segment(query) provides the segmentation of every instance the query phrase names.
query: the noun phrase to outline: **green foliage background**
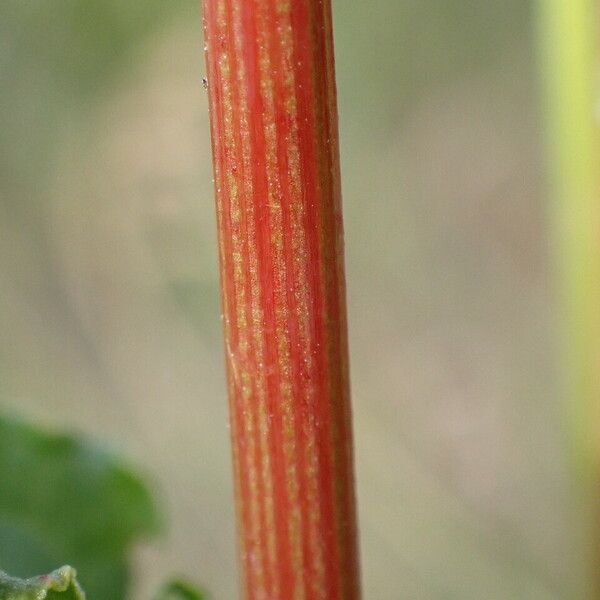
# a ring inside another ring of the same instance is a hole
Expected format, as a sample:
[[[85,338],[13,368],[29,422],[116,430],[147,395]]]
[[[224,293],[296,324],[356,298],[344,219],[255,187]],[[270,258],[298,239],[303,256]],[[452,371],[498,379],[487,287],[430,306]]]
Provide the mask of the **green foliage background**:
[[[148,490],[139,478],[123,466],[118,459],[78,439],[65,435],[50,434],[11,420],[0,418],[0,548],[0,562],[3,571],[22,577],[48,572],[58,565],[66,563],[77,566],[82,584],[91,598],[117,600],[124,597],[129,574],[128,553],[133,541],[156,532],[158,525],[157,510]]]

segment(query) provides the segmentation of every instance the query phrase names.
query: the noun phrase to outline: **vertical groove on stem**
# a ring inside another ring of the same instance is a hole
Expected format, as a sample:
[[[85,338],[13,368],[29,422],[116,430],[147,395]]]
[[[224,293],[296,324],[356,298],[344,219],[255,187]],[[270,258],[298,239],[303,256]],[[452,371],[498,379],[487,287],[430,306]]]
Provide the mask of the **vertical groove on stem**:
[[[352,448],[337,115],[330,0],[203,0],[218,222],[221,276],[237,508],[244,595],[249,599],[356,599],[360,598]]]

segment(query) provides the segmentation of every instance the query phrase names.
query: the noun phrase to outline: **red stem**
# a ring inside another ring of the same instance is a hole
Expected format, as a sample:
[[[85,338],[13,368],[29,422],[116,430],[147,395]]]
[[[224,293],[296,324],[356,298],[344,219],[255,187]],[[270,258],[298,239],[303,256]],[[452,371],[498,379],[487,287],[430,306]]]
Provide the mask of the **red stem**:
[[[234,467],[244,595],[248,599],[356,599],[360,597],[353,469],[337,120],[330,0],[204,0],[205,33],[220,251],[220,262]]]

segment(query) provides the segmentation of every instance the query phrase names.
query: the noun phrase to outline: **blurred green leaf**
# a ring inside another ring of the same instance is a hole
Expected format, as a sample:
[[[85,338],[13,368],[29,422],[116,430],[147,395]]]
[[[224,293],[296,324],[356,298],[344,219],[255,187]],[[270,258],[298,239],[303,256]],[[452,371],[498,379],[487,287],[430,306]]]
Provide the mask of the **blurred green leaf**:
[[[55,564],[77,564],[83,585],[92,598],[107,600],[123,600],[128,577],[127,553],[134,541],[141,536],[155,532],[159,526],[156,508],[143,481],[112,455],[73,436],[47,433],[17,421],[0,417],[0,565],[8,572],[23,577],[33,572],[49,572]]]
[[[77,582],[75,570],[67,565],[48,574],[27,579],[13,578],[0,570],[0,600],[50,600],[61,594],[61,600],[85,600],[85,594]]]
[[[159,592],[153,600],[208,600],[208,596],[202,591],[196,588],[186,581],[179,579],[174,579],[166,584]]]

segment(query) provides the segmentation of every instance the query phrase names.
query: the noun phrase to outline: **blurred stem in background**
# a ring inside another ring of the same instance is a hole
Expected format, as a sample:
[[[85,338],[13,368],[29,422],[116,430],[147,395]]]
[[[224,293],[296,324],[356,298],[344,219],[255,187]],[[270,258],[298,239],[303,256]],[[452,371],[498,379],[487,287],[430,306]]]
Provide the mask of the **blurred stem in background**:
[[[597,3],[593,0],[539,0],[540,45],[545,87],[545,108],[547,135],[547,153],[552,200],[551,208],[555,253],[559,281],[562,354],[566,387],[566,412],[569,422],[572,462],[578,486],[578,498],[587,560],[585,576],[578,592],[580,599],[600,598],[600,500],[599,496],[600,454],[600,265],[600,161],[598,127],[596,115],[597,93]]]

